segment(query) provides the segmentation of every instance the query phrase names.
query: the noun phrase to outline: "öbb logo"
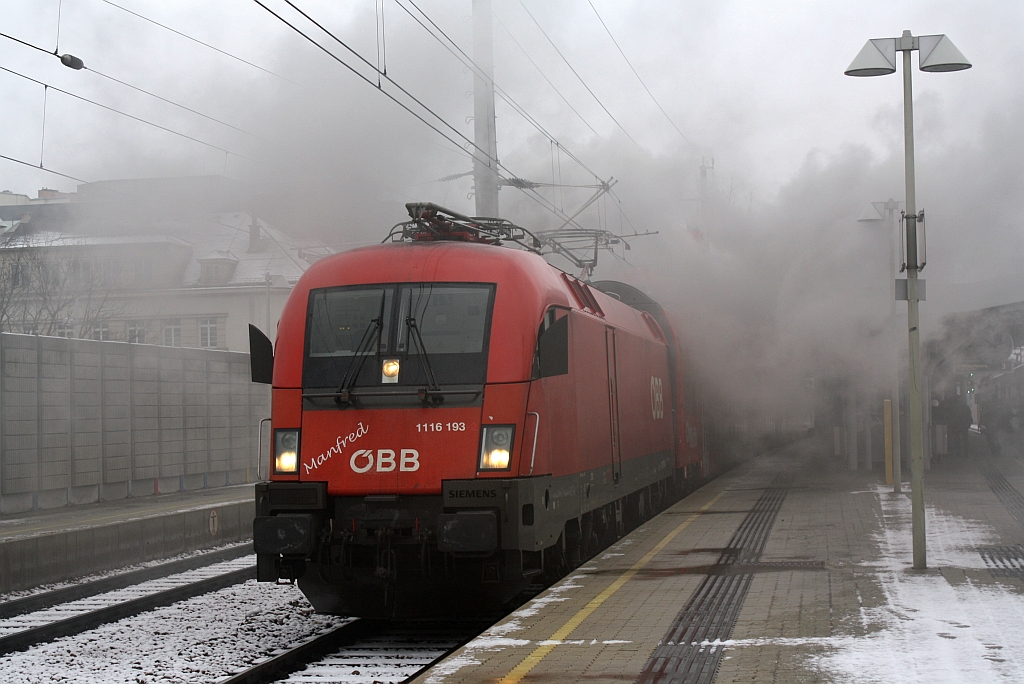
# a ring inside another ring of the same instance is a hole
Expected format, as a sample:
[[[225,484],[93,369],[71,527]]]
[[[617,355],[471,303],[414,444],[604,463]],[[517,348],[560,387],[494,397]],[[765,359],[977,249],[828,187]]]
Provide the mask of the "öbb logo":
[[[388,449],[379,449],[375,454],[373,450],[358,450],[353,453],[350,459],[350,468],[357,473],[364,473],[369,471],[376,465],[376,472],[393,472],[397,467],[399,471],[408,472],[417,471],[420,467],[418,450],[412,449],[401,449],[396,462],[396,451]]]
[[[651,376],[651,403],[653,419],[657,420],[664,418],[664,409],[663,386],[662,379],[657,377]]]

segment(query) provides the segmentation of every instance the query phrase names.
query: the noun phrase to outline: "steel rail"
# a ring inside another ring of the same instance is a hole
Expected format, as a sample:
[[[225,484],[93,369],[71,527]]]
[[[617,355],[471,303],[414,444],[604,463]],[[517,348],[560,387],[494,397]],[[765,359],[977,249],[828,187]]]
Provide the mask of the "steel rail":
[[[326,632],[306,639],[291,647],[233,675],[217,682],[217,684],[260,684],[274,681],[324,657],[333,651],[383,630],[384,622],[359,619],[338,626]]]
[[[263,684],[296,675],[301,682],[311,678],[324,682],[366,683],[377,682],[409,682],[462,646],[487,627],[484,623],[399,623],[382,620],[361,619],[348,622],[297,644],[225,679],[216,684]]]
[[[13,633],[0,639],[0,655],[28,648],[37,644],[80,633],[107,623],[125,618],[247,581],[256,577],[256,566],[248,567],[122,602],[53,622]]]
[[[61,604],[132,586],[147,581],[161,578],[252,554],[252,545],[248,543],[237,546],[120,574],[7,601],[0,604],[0,620],[48,608]]]

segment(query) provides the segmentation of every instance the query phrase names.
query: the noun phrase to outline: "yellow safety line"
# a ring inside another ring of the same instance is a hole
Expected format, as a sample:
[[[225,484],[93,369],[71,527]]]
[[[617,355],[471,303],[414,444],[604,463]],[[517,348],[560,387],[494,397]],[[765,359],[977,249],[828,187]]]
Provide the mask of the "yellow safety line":
[[[596,597],[590,601],[546,640],[547,644],[539,646],[505,676],[500,680],[500,684],[517,684],[563,640],[567,637],[588,617],[646,565],[695,519],[726,493],[722,491],[663,538],[659,543]]]

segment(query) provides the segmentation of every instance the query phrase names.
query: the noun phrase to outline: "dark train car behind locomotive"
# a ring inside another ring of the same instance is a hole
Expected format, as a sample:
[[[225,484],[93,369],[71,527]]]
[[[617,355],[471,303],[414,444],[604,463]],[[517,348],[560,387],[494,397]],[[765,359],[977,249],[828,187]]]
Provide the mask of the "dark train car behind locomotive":
[[[273,355],[268,340],[252,328],[254,380],[272,380],[270,480],[257,485],[254,536],[260,581],[294,579],[318,612],[377,618],[488,614],[498,611],[538,580],[565,572],[658,510],[682,488],[707,473],[700,407],[683,374],[677,338],[660,306],[636,289],[618,282],[587,284],[555,268],[532,252],[470,242],[434,240],[384,244],[337,254],[315,263],[296,285],[283,312]]]

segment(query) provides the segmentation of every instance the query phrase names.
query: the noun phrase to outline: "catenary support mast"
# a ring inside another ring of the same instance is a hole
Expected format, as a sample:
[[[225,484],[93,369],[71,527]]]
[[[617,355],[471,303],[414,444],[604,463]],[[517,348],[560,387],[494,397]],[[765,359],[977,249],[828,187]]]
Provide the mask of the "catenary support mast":
[[[495,104],[493,78],[493,41],[491,0],[473,0],[473,30],[474,40],[473,59],[479,70],[474,76],[474,140],[478,149],[474,148],[474,158],[475,216],[499,217],[499,191],[495,127]]]

